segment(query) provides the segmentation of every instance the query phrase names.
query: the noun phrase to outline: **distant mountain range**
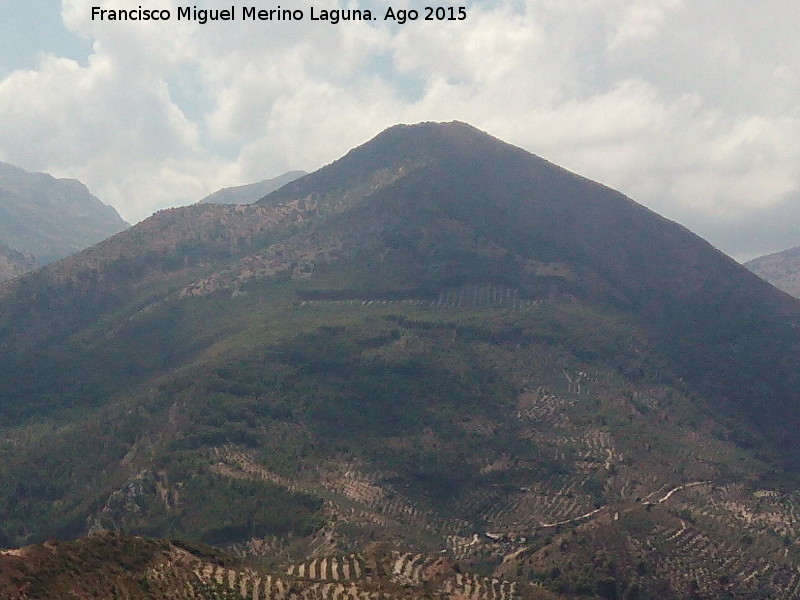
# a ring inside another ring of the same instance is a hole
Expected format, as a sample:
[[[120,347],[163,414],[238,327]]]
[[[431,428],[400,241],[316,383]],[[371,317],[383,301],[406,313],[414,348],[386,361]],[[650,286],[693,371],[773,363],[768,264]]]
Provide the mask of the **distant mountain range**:
[[[780,292],[694,234],[607,187],[578,176],[461,122],[394,126],[331,164],[291,182],[249,206],[200,204],[164,211],[76,255],[0,286],[0,539],[5,546],[38,545],[0,554],[0,580],[11,598],[86,598],[110,588],[129,598],[413,598],[511,600],[561,597],[592,599],[770,598],[788,600],[800,594],[800,302]],[[225,549],[216,555],[196,542]]]
[[[757,258],[747,262],[745,266],[753,272],[778,288],[797,298],[800,298],[800,247],[795,247],[786,250]]]
[[[74,253],[125,229],[128,225],[113,208],[104,204],[89,192],[82,183],[71,179],[56,179],[46,173],[32,173],[5,163],[0,163],[0,280],[15,276],[39,266],[47,264]]]
[[[278,189],[288,183],[302,176],[308,174],[304,171],[290,171],[277,177],[246,185],[224,188],[206,197],[199,201],[201,203],[241,205],[254,203],[270,193]]]

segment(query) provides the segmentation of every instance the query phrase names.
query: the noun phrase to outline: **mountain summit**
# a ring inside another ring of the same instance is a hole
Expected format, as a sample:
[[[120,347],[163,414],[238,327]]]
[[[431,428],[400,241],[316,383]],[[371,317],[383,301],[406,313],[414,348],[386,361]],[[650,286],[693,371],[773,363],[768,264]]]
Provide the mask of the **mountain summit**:
[[[750,416],[771,429],[798,410],[792,375],[764,369],[756,377],[751,365],[780,360],[779,344],[798,317],[798,303],[761,281],[746,269],[680,225],[659,216],[620,193],[576,175],[460,122],[393,127],[329,166],[296,181],[261,201],[262,206],[298,202],[313,203],[318,214],[349,210],[350,218],[336,219],[314,231],[323,263],[328,261],[320,244],[327,230],[330,248],[359,264],[375,264],[378,280],[362,284],[375,288],[388,285],[392,273],[403,273],[403,286],[437,291],[469,283],[506,285],[533,299],[558,291],[634,313],[661,342],[663,350],[680,368],[682,376],[704,388],[719,400],[749,412],[753,408],[751,388],[740,384],[743,373],[768,396]],[[305,253],[307,272],[315,260]]]
[[[0,403],[4,426],[0,442],[0,536],[9,546],[112,529],[149,536],[190,539],[223,547],[240,557],[260,556],[258,578],[287,577],[310,597],[364,584],[375,593],[499,599],[544,597],[543,588],[581,598],[795,597],[800,587],[798,497],[800,303],[761,280],[695,235],[624,196],[459,122],[392,127],[324,168],[289,183],[250,206],[197,205],[165,211],[71,258],[0,286]],[[218,578],[174,547],[152,546],[186,562],[191,585],[250,589],[238,573]],[[129,543],[113,538],[117,555]],[[96,547],[90,539],[69,552]]]

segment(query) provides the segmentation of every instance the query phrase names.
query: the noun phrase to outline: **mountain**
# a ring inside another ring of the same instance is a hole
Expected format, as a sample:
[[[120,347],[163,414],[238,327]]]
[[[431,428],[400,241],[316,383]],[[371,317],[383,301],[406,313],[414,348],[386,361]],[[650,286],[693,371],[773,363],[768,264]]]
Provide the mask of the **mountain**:
[[[305,171],[290,171],[277,177],[246,185],[226,188],[219,190],[199,201],[200,203],[223,204],[250,204],[255,202],[272,192],[292,181],[307,174]]]
[[[36,268],[36,260],[30,255],[25,255],[1,244],[0,245],[0,281],[13,278]]]
[[[92,248],[0,287],[0,537],[8,547],[76,537],[81,548],[104,530],[211,544],[244,562],[218,584],[254,593],[237,573],[289,575],[324,599],[354,578],[414,594],[511,600],[552,593],[574,598],[795,598],[800,592],[798,464],[800,302],[772,287],[695,235],[626,197],[462,123],[426,124],[392,127],[331,164],[245,206],[203,204],[163,211]],[[178,585],[196,590],[197,566],[181,571]],[[180,559],[168,542],[145,540],[154,548]],[[117,554],[109,553],[109,569],[124,581]],[[80,566],[69,562],[70,581],[82,582]],[[44,564],[34,571],[50,578],[55,570]]]
[[[800,297],[800,247],[795,247],[787,250],[756,258],[748,262],[744,265],[757,275],[769,282],[778,288],[795,297]]]
[[[128,227],[113,208],[104,204],[90,193],[82,183],[71,179],[56,179],[45,173],[31,173],[5,163],[0,163],[0,244],[22,254],[29,255],[26,261],[15,263],[31,269],[29,258],[34,257],[37,265],[44,265],[84,249]]]

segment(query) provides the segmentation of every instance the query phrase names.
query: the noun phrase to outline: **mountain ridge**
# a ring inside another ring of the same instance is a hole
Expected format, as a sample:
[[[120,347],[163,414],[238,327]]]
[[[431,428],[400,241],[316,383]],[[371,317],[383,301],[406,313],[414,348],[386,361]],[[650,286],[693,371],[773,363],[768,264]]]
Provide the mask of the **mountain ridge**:
[[[282,174],[276,177],[249,184],[224,188],[213,193],[200,200],[199,203],[225,204],[250,204],[257,201],[263,197],[292,181],[307,174],[307,171],[293,170]]]
[[[104,239],[129,226],[120,217],[114,208],[104,204],[89,192],[85,185],[74,179],[57,179],[45,173],[31,173],[7,163],[0,163],[0,242],[18,252],[35,258],[35,266],[41,266],[72,254]]]
[[[313,562],[365,552],[372,542],[391,543],[412,558],[394,558],[401,574],[441,557],[485,578],[538,586],[574,597],[715,598],[734,590],[743,598],[791,598],[800,586],[797,509],[797,430],[798,302],[768,285],[693,234],[628,199],[462,123],[394,127],[339,159],[248,206],[199,205],[164,211],[84,252],[3,286],[0,301],[0,349],[0,368],[11,376],[0,381],[0,537],[15,545],[109,529],[150,536],[199,540],[298,572],[307,579]],[[333,570],[325,569],[324,583],[334,585]]]

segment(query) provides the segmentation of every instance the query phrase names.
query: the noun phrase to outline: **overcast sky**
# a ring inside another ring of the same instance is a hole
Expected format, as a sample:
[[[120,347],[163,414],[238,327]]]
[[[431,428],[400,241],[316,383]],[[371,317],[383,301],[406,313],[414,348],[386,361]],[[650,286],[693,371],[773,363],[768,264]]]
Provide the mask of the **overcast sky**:
[[[615,188],[660,213],[685,225],[740,260],[800,244],[800,4],[795,0],[476,0],[466,3],[466,21],[389,23],[383,20],[386,7],[423,9],[425,0],[320,0],[315,2],[284,0],[283,7],[303,8],[307,18],[300,22],[241,22],[240,7],[275,8],[278,3],[225,0],[187,3],[202,8],[237,7],[237,21],[201,24],[177,20],[177,7],[188,4],[171,0],[0,0],[0,161],[79,180],[133,223],[161,208],[190,203],[219,188],[273,177],[291,169],[315,170],[397,122],[462,120],[585,176]],[[172,20],[162,23],[92,22],[91,5],[118,9],[159,8],[172,10]],[[307,20],[312,3],[316,8],[356,7],[373,9],[378,21],[331,24]]]

